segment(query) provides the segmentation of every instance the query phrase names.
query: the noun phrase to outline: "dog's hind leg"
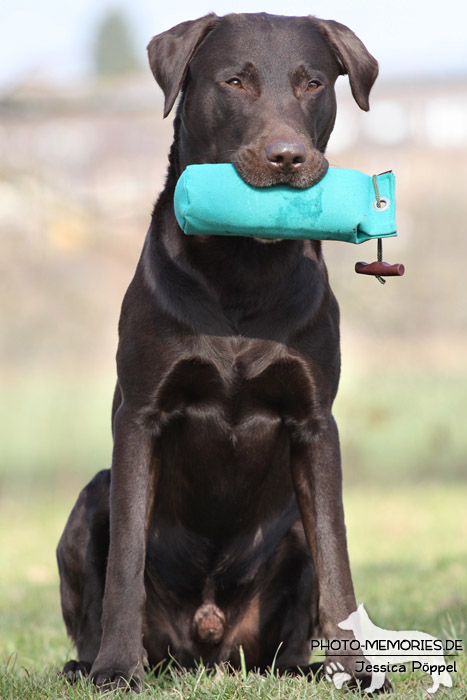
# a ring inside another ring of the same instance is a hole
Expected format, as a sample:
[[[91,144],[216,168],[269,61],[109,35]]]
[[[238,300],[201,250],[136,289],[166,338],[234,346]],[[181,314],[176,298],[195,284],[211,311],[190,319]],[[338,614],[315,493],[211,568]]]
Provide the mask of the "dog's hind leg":
[[[268,564],[268,570],[260,601],[262,622],[261,627],[262,640],[261,648],[269,648],[269,659],[265,666],[269,665],[278,672],[295,675],[322,676],[322,663],[311,663],[311,638],[319,635],[318,618],[318,584],[308,550],[301,520],[296,520],[277,548],[273,557]]]
[[[68,633],[75,643],[78,654],[78,661],[71,661],[65,664],[62,673],[72,680],[79,675],[87,675],[98,652],[102,633],[101,625],[102,603],[105,581],[105,573],[109,543],[109,497],[110,471],[106,470],[99,473],[82,491],[70,515],[57,548],[57,558],[60,577],[60,586],[62,613]]]

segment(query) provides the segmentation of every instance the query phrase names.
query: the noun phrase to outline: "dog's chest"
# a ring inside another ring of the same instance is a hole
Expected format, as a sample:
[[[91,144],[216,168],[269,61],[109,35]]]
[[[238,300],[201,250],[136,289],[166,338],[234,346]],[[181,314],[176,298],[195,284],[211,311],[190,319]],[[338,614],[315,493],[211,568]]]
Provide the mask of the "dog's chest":
[[[282,346],[274,346],[268,341],[218,339],[204,343],[204,353],[187,353],[172,365],[160,385],[158,397],[158,414],[161,427],[161,470],[156,511],[159,519],[181,518],[187,527],[207,533],[235,531],[239,528],[253,528],[257,512],[273,519],[288,506],[293,489],[290,477],[290,436],[313,426],[315,389],[311,372],[303,359],[295,357]]]
[[[309,365],[304,359],[269,341],[257,341],[238,339],[217,339],[212,342],[207,340],[194,352],[183,353],[167,370],[157,392],[157,411],[165,424],[171,419],[183,417],[191,421],[213,421],[239,427],[246,421],[259,418],[305,420],[311,416],[316,392],[314,378]]]

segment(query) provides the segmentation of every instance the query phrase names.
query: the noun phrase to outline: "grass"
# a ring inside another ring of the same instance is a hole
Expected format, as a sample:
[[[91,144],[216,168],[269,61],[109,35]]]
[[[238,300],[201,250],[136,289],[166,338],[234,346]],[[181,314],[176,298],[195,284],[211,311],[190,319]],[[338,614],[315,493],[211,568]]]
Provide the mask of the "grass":
[[[465,466],[467,461],[466,407],[467,375],[451,376],[446,372],[372,375],[369,368],[362,383],[358,374],[345,372],[336,408],[342,443],[345,481],[345,501],[350,555],[357,597],[378,625],[392,629],[420,629],[444,638],[466,639],[467,539]],[[57,670],[75,653],[66,635],[60,612],[58,582],[54,549],[79,489],[97,470],[108,466],[111,450],[109,411],[114,377],[60,377],[48,375],[14,379],[3,377],[0,421],[5,434],[0,444],[0,700],[83,698],[96,697],[88,683],[71,687],[58,677]],[[196,673],[180,673],[174,668],[161,677],[148,676],[142,699],[316,698],[322,700],[347,697],[323,681],[311,684],[300,678],[278,678],[250,673],[208,675],[201,666]],[[427,677],[419,674],[392,674],[396,699],[426,698]],[[467,663],[465,654],[458,660],[459,672],[453,676],[454,688],[440,691],[436,697],[465,700]]]
[[[465,399],[467,395],[467,374],[433,373],[418,373],[412,367],[411,371],[382,372],[378,375],[365,370],[364,377],[348,369],[344,372],[335,408],[335,412],[340,431],[345,472],[347,481],[357,483],[365,480],[386,484],[416,482],[427,479],[457,481],[465,479],[467,462],[467,411]],[[40,374],[22,378],[1,376],[2,398],[0,405],[0,421],[5,437],[0,443],[0,483],[10,490],[16,487],[33,489],[46,483],[68,485],[73,479],[75,488],[99,470],[109,465],[111,449],[110,414],[114,377],[111,373],[105,376],[69,376]]]
[[[261,676],[250,672],[245,679],[238,674],[226,674],[220,673],[209,675],[202,666],[198,671],[187,673],[169,672],[163,677],[151,676],[147,679],[144,690],[138,697],[142,700],[253,700],[340,700],[356,700],[369,697],[363,692],[356,691],[336,690],[325,681],[312,683],[300,678],[278,678],[271,675]],[[50,672],[44,674],[21,678],[19,674],[10,674],[7,680],[0,681],[0,689],[2,699],[9,700],[31,699],[35,700],[68,698],[76,700],[103,698],[128,699],[129,695],[124,690],[113,693],[96,693],[87,682],[71,687]],[[419,676],[403,678],[403,693],[392,694],[386,697],[412,700],[424,700],[428,697]],[[440,689],[436,695],[437,700],[465,700],[465,686],[446,690]]]
[[[379,626],[395,629],[421,629],[444,638],[465,638],[467,574],[466,559],[467,524],[465,518],[466,487],[446,484],[442,486],[428,485],[404,489],[358,488],[353,486],[346,489],[346,508],[350,555],[358,600],[363,602]],[[76,494],[58,490],[41,493],[41,498],[12,496],[2,498],[0,505],[0,569],[2,573],[0,585],[1,632],[0,647],[0,700],[31,700],[98,697],[87,683],[72,687],[58,677],[56,672],[67,658],[73,657],[73,647],[66,637],[59,607],[59,594],[54,549]],[[197,672],[180,674],[175,668],[161,677],[148,676],[142,700],[208,698],[212,700],[243,698],[319,698],[323,700],[345,697],[346,691],[337,691],[324,681],[310,683],[300,678],[279,679],[255,674],[217,674],[211,677],[201,666]],[[404,699],[426,698],[427,677],[422,674],[391,674],[396,691],[392,697]],[[440,691],[436,697],[464,700],[467,695],[467,660],[464,654],[458,661],[459,673],[453,674],[454,688]]]
[[[111,450],[111,437],[110,414],[113,387],[115,382],[113,375],[92,377],[88,376],[58,375],[51,373],[20,376],[1,376],[2,396],[0,403],[0,422],[5,436],[0,443],[0,484],[10,491],[18,485],[23,492],[25,487],[33,490],[38,486],[61,483],[64,487],[70,483],[70,478],[76,478],[75,487],[86,477],[109,465]]]
[[[467,376],[445,373],[422,373],[411,367],[410,371],[394,373],[384,371],[377,375],[366,371],[362,376],[345,372],[336,403],[335,412],[340,431],[345,470],[349,478],[356,482],[367,479],[388,485],[432,480],[465,480],[467,463],[467,432],[465,428],[467,420]]]

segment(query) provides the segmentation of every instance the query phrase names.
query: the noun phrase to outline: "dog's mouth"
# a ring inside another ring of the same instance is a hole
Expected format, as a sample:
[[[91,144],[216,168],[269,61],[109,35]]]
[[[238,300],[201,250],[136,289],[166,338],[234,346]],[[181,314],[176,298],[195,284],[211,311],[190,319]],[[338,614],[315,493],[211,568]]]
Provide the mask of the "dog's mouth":
[[[275,167],[264,158],[258,157],[258,150],[252,147],[246,147],[241,150],[232,162],[238,173],[246,183],[254,187],[263,188],[284,184],[297,189],[306,189],[318,183],[324,176],[328,170],[329,164],[323,154],[315,149],[306,151],[306,158],[301,162],[297,164],[292,163]],[[258,243],[280,243],[283,239],[274,237],[274,238],[253,237]]]
[[[324,176],[328,170],[329,164],[323,154],[315,149],[307,150],[305,159],[298,163],[270,163],[263,157],[258,157],[258,150],[253,147],[244,147],[232,161],[238,173],[246,183],[254,187],[263,188],[281,184],[285,184],[298,189],[305,189],[318,183]]]

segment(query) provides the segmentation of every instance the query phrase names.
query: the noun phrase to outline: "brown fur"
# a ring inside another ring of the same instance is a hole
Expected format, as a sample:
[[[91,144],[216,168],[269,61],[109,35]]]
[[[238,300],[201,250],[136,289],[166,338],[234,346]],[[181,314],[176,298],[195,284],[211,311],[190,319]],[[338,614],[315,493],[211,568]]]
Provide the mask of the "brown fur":
[[[260,15],[209,16],[184,23],[154,38],[149,45],[150,66],[165,95],[167,114],[182,89],[174,125],[175,134],[166,186],[156,205],[140,261],[122,305],[117,359],[118,379],[113,408],[114,449],[111,472],[102,472],[82,491],[58,547],[63,612],[67,628],[77,646],[79,661],[66,664],[65,673],[89,671],[96,685],[142,682],[144,661],[155,667],[173,656],[180,665],[191,668],[201,657],[208,665],[226,662],[238,668],[240,644],[244,651],[247,668],[267,669],[280,646],[276,668],[308,667],[311,636],[319,631],[328,638],[345,636],[336,624],[356,608],[348,559],[342,503],[339,440],[331,409],[339,381],[339,316],[318,241],[284,241],[267,246],[254,239],[184,236],[175,220],[172,200],[176,180],[188,163],[232,162],[247,183],[265,187],[280,182],[303,188],[319,180],[328,169],[324,151],[336,117],[334,82],[339,74],[348,73],[355,98],[362,109],[368,109],[368,95],[377,73],[377,64],[351,30],[332,21]],[[338,657],[347,670],[353,671],[353,659]]]

